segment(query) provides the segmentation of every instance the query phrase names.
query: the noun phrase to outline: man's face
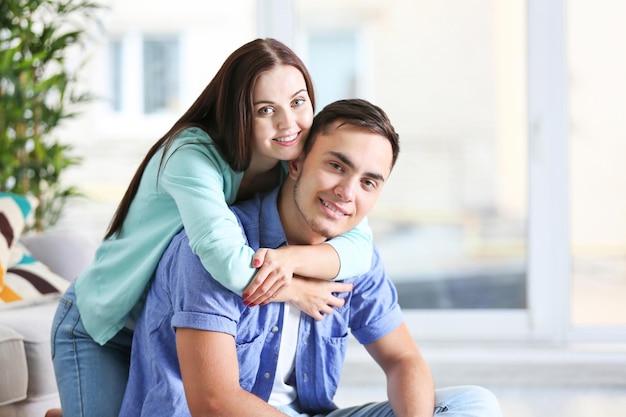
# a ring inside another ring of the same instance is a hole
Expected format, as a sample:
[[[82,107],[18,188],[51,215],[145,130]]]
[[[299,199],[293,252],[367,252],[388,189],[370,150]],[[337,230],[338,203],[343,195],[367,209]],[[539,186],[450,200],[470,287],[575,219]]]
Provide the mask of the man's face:
[[[293,216],[301,228],[299,234],[307,230],[309,239],[317,235],[324,240],[344,233],[354,228],[368,213],[376,202],[391,171],[392,163],[392,149],[388,139],[380,135],[349,125],[341,125],[337,122],[328,129],[328,134],[319,134],[307,156],[291,162],[290,177],[295,180],[294,191],[295,212]]]

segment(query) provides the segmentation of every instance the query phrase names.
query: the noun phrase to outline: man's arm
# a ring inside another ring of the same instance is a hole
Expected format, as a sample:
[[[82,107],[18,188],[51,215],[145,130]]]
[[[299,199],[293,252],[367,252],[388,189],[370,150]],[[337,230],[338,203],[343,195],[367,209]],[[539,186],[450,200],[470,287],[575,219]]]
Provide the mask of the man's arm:
[[[403,322],[398,328],[372,343],[365,345],[367,350],[385,372],[387,379],[387,391],[389,400],[396,416],[401,417],[432,417],[434,410],[434,384],[430,370],[406,326]]]
[[[176,343],[182,378],[189,409],[193,417],[208,416],[218,417],[222,416],[229,417],[233,416],[270,417],[285,415],[261,399],[241,388],[239,384],[239,367],[235,344],[233,336],[225,333],[198,330],[186,328],[178,328],[176,332]]]

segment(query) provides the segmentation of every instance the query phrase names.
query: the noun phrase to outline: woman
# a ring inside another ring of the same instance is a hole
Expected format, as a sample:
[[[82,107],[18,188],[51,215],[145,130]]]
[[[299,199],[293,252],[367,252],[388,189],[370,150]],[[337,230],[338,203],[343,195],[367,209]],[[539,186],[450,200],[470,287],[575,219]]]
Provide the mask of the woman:
[[[136,172],[92,264],[80,275],[61,300],[52,329],[52,353],[64,417],[81,416],[95,417],[117,415],[127,381],[133,321],[143,305],[142,300],[160,257],[171,239],[182,227],[186,229],[192,249],[208,271],[226,287],[243,296],[246,303],[252,306],[269,302],[279,289],[288,284],[294,274],[324,279],[341,279],[366,271],[371,261],[371,233],[366,223],[326,244],[310,246],[288,246],[274,250],[261,249],[256,253],[246,246],[238,224],[227,205],[257,192],[274,188],[284,176],[283,162],[299,156],[312,122],[314,105],[313,85],[304,64],[287,46],[273,39],[258,39],[240,47],[228,57],[214,78],[188,110],[150,150]],[[308,304],[297,307],[318,319],[332,307],[310,296]]]

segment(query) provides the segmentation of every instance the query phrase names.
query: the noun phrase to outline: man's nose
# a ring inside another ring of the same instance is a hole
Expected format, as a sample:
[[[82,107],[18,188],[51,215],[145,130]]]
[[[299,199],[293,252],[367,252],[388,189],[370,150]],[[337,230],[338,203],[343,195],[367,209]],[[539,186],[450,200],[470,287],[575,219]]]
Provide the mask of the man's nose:
[[[356,185],[357,187],[357,181],[349,178],[344,178],[335,188],[335,194],[343,201],[352,201],[354,200]]]

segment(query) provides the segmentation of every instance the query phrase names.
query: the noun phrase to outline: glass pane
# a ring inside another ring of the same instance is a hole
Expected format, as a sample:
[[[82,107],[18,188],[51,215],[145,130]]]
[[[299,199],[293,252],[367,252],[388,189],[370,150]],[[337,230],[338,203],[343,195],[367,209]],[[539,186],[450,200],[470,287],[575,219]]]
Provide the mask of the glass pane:
[[[369,219],[388,271],[400,290],[400,303],[406,308],[526,308],[526,277],[527,159],[524,4],[504,0],[432,1],[343,2],[298,0],[297,7],[306,60],[322,99],[326,100],[324,86],[336,86],[338,70],[343,88],[334,88],[334,99],[355,96],[369,99],[387,111],[401,135],[401,155],[381,200]],[[344,69],[351,69],[353,79],[346,78]]]
[[[123,44],[120,39],[110,39],[110,68],[111,95],[110,99],[112,110],[118,112],[122,110],[122,78],[123,56],[122,52]]]
[[[144,59],[143,63],[144,79],[144,111],[148,114],[166,110],[170,110],[174,111],[178,110],[177,104],[179,100],[178,87],[179,82],[178,77],[178,63],[179,59],[178,48],[178,40],[175,38],[146,38],[143,45]]]
[[[573,278],[571,306],[572,322],[576,325],[626,325],[626,222],[626,105],[626,44],[615,40],[626,38],[626,28],[623,23],[626,18],[626,2],[579,0],[568,3],[570,86],[571,243]]]
[[[314,80],[325,80],[320,83],[315,83],[316,107],[321,110],[326,104],[341,98],[352,98],[356,96],[356,88],[354,84],[357,76],[357,65],[358,61],[356,55],[357,48],[356,39],[356,34],[350,31],[338,32],[328,31],[321,33],[311,33],[308,38],[309,63],[308,68]]]

